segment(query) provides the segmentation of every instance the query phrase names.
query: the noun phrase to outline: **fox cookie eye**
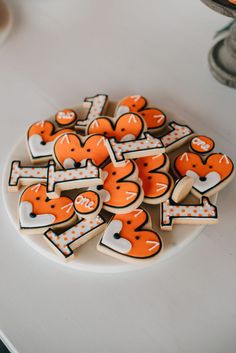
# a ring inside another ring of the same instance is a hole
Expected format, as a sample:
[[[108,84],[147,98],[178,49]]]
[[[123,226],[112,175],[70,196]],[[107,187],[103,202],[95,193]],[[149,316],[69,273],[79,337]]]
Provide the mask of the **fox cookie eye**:
[[[135,239],[138,240],[140,239],[140,236],[136,235],[138,236],[135,236]]]
[[[37,202],[39,199],[40,201],[40,197],[36,197]]]
[[[209,165],[209,169],[212,169],[214,167],[211,165]]]
[[[192,164],[192,167],[195,168],[196,168],[196,164]]]
[[[89,148],[88,147],[87,152],[91,152],[91,149]]]

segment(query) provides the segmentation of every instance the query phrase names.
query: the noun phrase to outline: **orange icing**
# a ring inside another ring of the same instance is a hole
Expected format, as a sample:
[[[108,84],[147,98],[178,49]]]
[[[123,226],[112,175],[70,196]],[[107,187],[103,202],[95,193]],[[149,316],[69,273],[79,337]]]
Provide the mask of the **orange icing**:
[[[220,153],[213,154],[208,157],[204,162],[200,156],[194,153],[189,152],[189,153],[185,152],[184,154],[179,155],[175,161],[175,167],[180,176],[184,176],[188,170],[191,170],[198,174],[201,177],[205,177],[208,173],[213,172],[217,172],[220,176],[222,181],[228,177],[232,172],[234,167],[232,162],[230,158]]]
[[[200,135],[198,135],[191,140],[190,145],[193,151],[196,152],[202,153],[206,153],[213,150],[214,146],[215,145],[213,140],[210,138],[206,136]]]
[[[119,234],[122,237],[130,241],[132,245],[132,247],[127,256],[142,258],[149,257],[159,252],[161,248],[161,240],[158,234],[152,230],[147,229],[143,229],[148,221],[148,215],[143,209],[137,209],[129,213],[114,216],[113,220],[120,220],[122,223],[122,229]]]
[[[74,212],[73,206],[73,202],[70,198],[66,197],[61,197],[47,201],[48,199],[46,192],[46,186],[43,184],[36,184],[26,188],[21,197],[20,202],[26,201],[32,203],[32,212],[37,215],[44,214],[51,214],[55,216],[55,220],[53,224],[58,223],[64,222],[68,220],[73,216]]]
[[[54,146],[54,153],[56,158],[62,166],[66,158],[72,158],[75,162],[79,162],[85,159],[90,159],[98,166],[99,166],[108,159],[109,155],[108,151],[105,145],[105,139],[103,135],[96,135],[88,136],[84,142],[82,142],[80,136],[75,134],[67,134],[60,137],[56,142]]]
[[[54,133],[55,127],[53,123],[49,121],[41,121],[43,122],[38,122],[34,124],[29,128],[28,133],[28,138],[32,136],[33,135],[40,135],[44,142],[48,142],[53,141],[59,136],[63,134],[69,132],[67,133],[74,132],[74,131],[70,129],[63,129],[58,131]]]
[[[118,106],[126,106],[128,107],[130,112],[135,112],[142,116],[146,122],[148,129],[156,129],[161,127],[165,125],[166,121],[166,118],[164,113],[158,109],[154,108],[146,108],[147,104],[147,100],[142,96],[128,96],[123,99],[119,102]]]
[[[137,200],[140,195],[140,188],[138,184],[134,181],[130,181],[127,179],[133,179],[132,175],[135,170],[135,165],[133,161],[129,161],[128,163],[121,167],[115,167],[113,163],[110,163],[102,169],[109,174],[105,180],[103,185],[104,189],[108,191],[110,195],[110,200],[104,203],[106,205],[116,207],[126,207],[133,204],[133,202]],[[132,192],[134,196],[132,198]]]
[[[162,169],[166,169],[166,162],[168,157],[166,155],[162,154],[163,155],[146,157],[136,159],[135,161],[139,169],[139,176],[141,179],[145,197],[156,198],[160,197],[166,193],[170,189],[171,185],[171,180],[168,175],[160,171]]]
[[[144,129],[144,125],[142,120],[139,115],[127,113],[122,115],[113,123],[113,121],[105,117],[101,117],[96,119],[89,125],[88,130],[88,134],[95,134],[97,133],[105,135],[107,137],[115,137],[119,142],[125,135],[131,134],[135,136],[135,138],[139,138]]]
[[[99,204],[99,198],[98,194],[92,191],[86,191],[84,192],[79,194],[76,198],[74,202],[74,206],[76,211],[81,214],[86,214],[93,213],[97,208]]]

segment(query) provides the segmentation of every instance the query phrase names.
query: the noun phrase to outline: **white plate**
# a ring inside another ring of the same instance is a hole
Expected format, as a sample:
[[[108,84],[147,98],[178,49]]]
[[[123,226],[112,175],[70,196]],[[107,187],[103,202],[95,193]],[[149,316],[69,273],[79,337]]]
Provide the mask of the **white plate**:
[[[3,44],[9,34],[12,27],[12,14],[9,8],[9,7],[4,0],[0,0],[0,40],[0,44]]]
[[[159,227],[159,205],[147,205],[143,204],[142,206],[149,211],[152,219],[153,228],[161,235],[164,245],[164,250],[158,256],[154,257],[152,262],[136,264],[131,264],[123,262],[101,253],[96,250],[97,241],[99,241],[100,235],[92,239],[75,251],[75,256],[73,260],[69,262],[65,262],[55,253],[45,240],[42,235],[24,235],[19,232],[22,237],[29,245],[44,256],[65,266],[73,268],[77,270],[97,272],[105,272],[110,273],[135,270],[145,266],[149,266],[169,258],[177,253],[184,247],[196,238],[200,234],[204,227],[203,225],[174,225],[172,232],[161,231]],[[20,160],[24,166],[31,165],[26,148],[25,139],[21,139],[14,147],[8,158],[4,172],[3,179],[3,194],[6,208],[11,219],[17,230],[19,231],[16,216],[19,196],[22,191],[15,193],[11,193],[7,191],[7,187],[9,176],[11,160]],[[198,203],[199,201],[192,196],[190,194],[185,202]],[[215,204],[218,196],[214,195],[210,200]],[[180,154],[180,149],[173,154]],[[185,146],[185,150],[188,148]]]

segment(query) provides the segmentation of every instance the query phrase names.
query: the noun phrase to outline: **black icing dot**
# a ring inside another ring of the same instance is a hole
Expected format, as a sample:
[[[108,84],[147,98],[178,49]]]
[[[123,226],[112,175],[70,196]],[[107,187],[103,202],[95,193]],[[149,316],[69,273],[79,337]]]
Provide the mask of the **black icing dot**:
[[[31,211],[30,216],[31,218],[35,218],[36,216],[36,214],[32,212]]]
[[[130,219],[128,222],[127,220],[127,224],[131,224],[131,223]]]
[[[112,175],[116,175],[116,174],[115,170],[113,173],[112,171]]]
[[[41,141],[40,144],[42,145],[46,145],[46,142],[45,141]]]
[[[135,236],[135,239],[138,240],[140,239],[140,236]]]
[[[98,185],[97,188],[97,190],[102,190],[103,189],[103,185]]]
[[[55,208],[55,205],[51,205],[51,208]]]
[[[79,162],[74,162],[74,166],[75,168],[79,168],[81,165],[81,163]]]
[[[71,151],[72,152],[76,149],[72,148]]]
[[[202,180],[203,182],[207,180],[208,179],[204,176],[199,178],[201,182]]]
[[[116,189],[119,190],[120,188],[120,186],[117,186]]]
[[[40,197],[36,197],[36,200],[40,200]]]
[[[87,152],[90,152],[91,150],[92,149],[87,149]]]
[[[197,165],[193,164],[192,167],[195,168],[196,166]]]
[[[125,128],[122,128],[121,131],[125,131]]]
[[[148,167],[148,163],[147,163],[142,164],[146,167],[147,165]]]
[[[45,133],[43,132],[45,131],[41,131],[41,134]]]
[[[120,239],[120,237],[119,233],[114,233],[113,236],[115,239]]]
[[[135,103],[134,105],[133,103],[132,107],[136,107]]]
[[[148,176],[149,181],[151,178],[152,180],[152,176]]]
[[[211,165],[209,165],[209,168],[212,169],[214,167]]]

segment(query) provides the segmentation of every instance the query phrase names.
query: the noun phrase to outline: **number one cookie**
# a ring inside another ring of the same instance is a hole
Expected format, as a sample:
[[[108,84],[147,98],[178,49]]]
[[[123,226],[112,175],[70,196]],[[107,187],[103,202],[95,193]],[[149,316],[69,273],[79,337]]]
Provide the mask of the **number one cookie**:
[[[191,205],[179,204],[175,203],[172,199],[168,199],[168,200],[161,204],[160,215],[161,216],[160,225],[162,230],[172,230],[173,224],[214,224],[218,222],[217,209],[214,205],[210,203],[209,199],[206,197],[202,197],[201,203],[197,205]]]
[[[84,104],[85,108],[89,108],[86,116],[84,120],[78,120],[76,124],[76,128],[79,129],[85,129],[88,124],[95,119],[100,116],[104,114],[105,111],[108,104],[108,95],[102,94],[98,94],[98,95],[91,97],[86,97],[84,100]]]
[[[120,166],[125,164],[126,160],[131,159],[159,154],[165,153],[165,149],[162,142],[160,140],[149,133],[145,132],[143,137],[134,141],[118,142],[113,138],[107,139],[106,142],[107,148],[109,152],[111,160],[116,166]]]
[[[51,229],[47,230],[44,234],[45,238],[57,253],[63,256],[64,260],[70,258],[74,255],[73,250],[74,250],[104,230],[106,225],[105,220],[101,216],[97,216],[97,217],[90,220],[82,219],[72,227],[67,230],[63,233],[57,234]]]

